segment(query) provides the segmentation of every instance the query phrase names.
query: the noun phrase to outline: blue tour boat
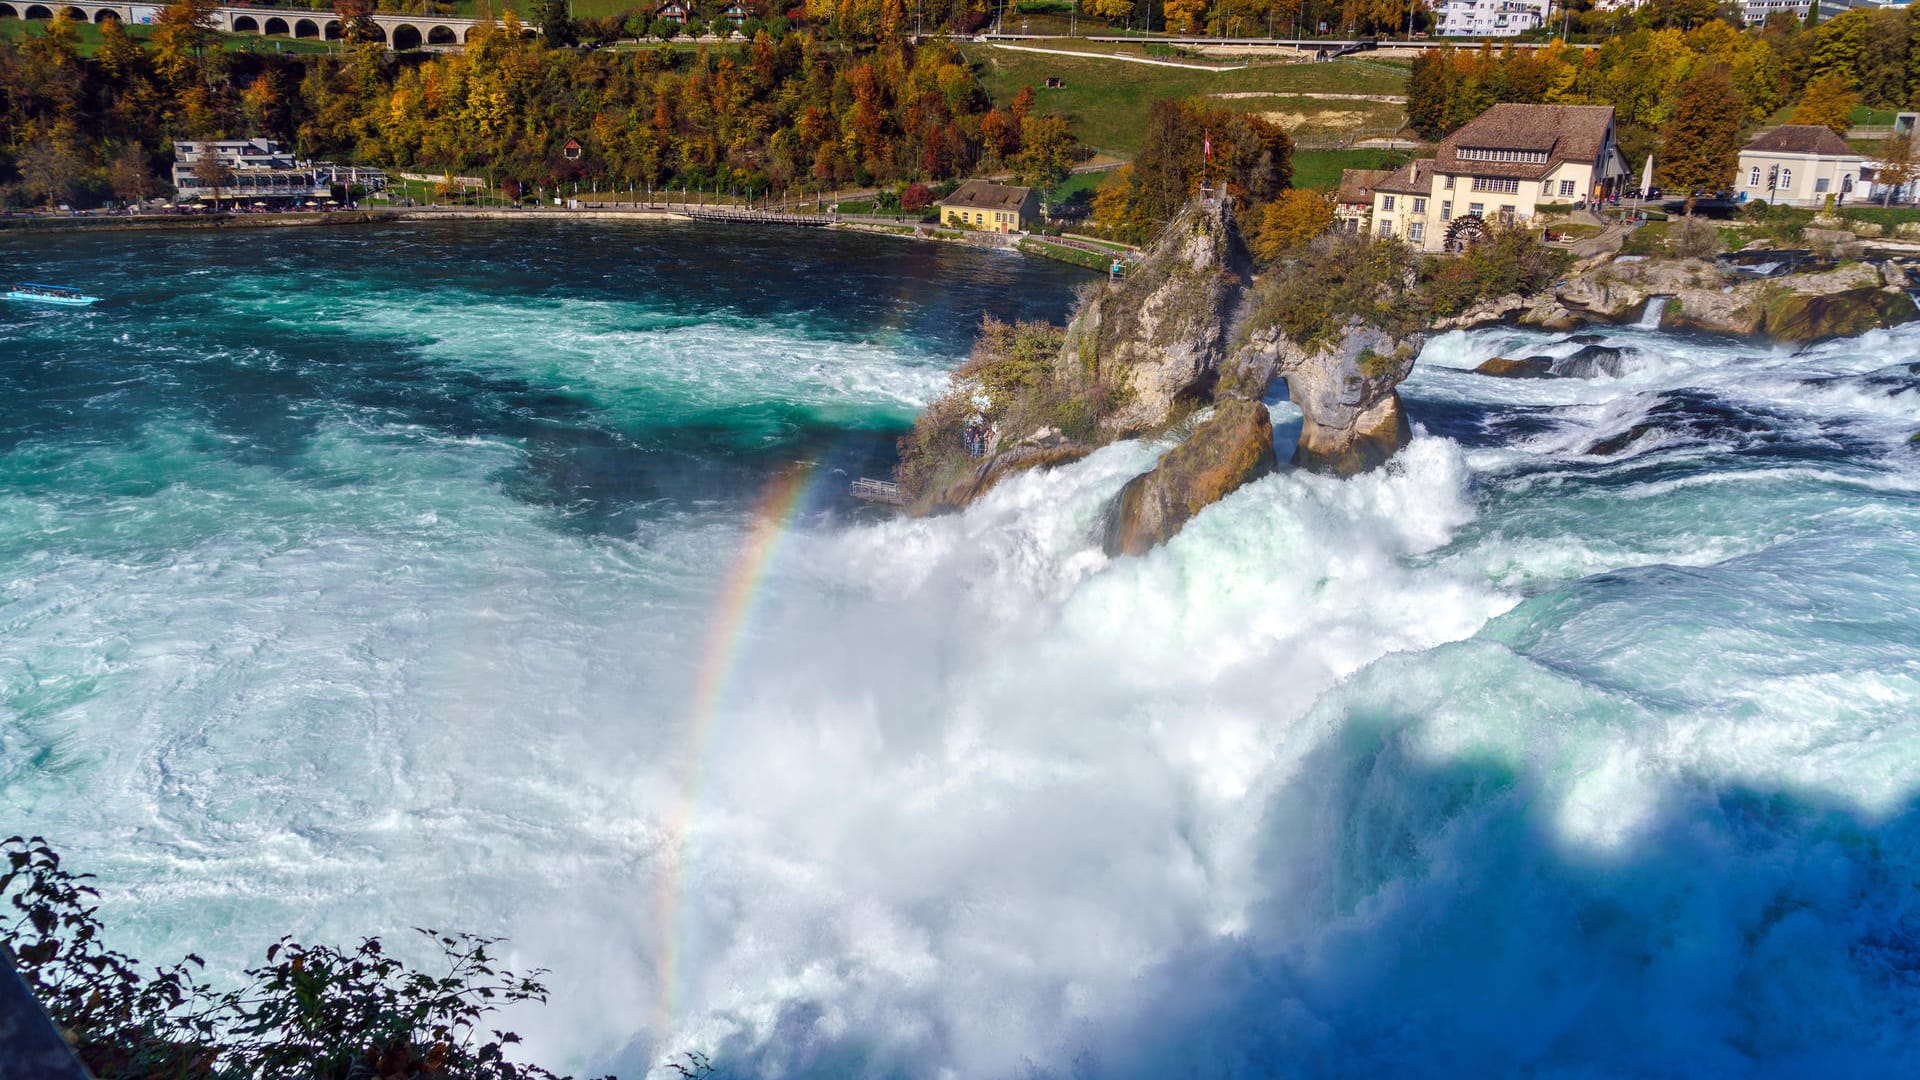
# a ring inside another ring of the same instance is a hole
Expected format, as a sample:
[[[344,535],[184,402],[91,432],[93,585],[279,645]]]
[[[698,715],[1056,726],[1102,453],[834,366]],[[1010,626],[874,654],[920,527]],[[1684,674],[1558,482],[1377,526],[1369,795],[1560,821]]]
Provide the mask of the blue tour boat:
[[[5,299],[81,307],[92,305],[100,299],[69,287],[24,283],[10,286],[4,295]]]

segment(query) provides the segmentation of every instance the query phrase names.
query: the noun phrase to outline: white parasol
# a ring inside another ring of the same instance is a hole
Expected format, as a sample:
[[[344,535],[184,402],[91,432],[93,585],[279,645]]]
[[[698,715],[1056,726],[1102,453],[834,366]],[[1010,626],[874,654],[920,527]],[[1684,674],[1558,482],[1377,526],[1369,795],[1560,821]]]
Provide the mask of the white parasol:
[[[1640,188],[1643,196],[1653,187],[1653,162],[1652,157],[1649,153],[1645,161]]]

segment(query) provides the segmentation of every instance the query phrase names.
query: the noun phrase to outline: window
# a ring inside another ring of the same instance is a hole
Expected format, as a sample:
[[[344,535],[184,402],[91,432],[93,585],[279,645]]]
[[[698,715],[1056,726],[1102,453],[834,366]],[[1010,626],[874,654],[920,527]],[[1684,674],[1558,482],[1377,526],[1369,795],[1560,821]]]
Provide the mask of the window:
[[[1501,205],[1499,215],[1503,221],[1511,222],[1515,213],[1515,206],[1511,205]]]
[[[1453,189],[1454,185],[1454,176],[1450,174],[1444,176],[1443,181],[1443,188],[1449,190]]]
[[[1413,198],[1412,212],[1416,214],[1424,214],[1426,211],[1426,199],[1422,198]]]
[[[1575,182],[1571,180],[1562,180],[1560,183],[1559,195],[1563,197],[1572,197],[1575,193]]]
[[[1408,239],[1415,244],[1422,242],[1424,234],[1424,224],[1415,222],[1409,226],[1408,235]]]
[[[1829,178],[1817,178],[1815,185],[1815,194],[1825,193],[1829,190],[1830,182]]]
[[[1452,209],[1453,205],[1451,201],[1443,201],[1441,206],[1440,217],[1441,221],[1445,222],[1450,220],[1452,216]]]
[[[1510,179],[1475,177],[1471,188],[1477,192],[1517,193],[1519,189],[1519,180]]]
[[[1761,175],[1759,166],[1753,166],[1750,170],[1748,186],[1758,188],[1761,183]]]
[[[1792,173],[1790,168],[1783,168],[1780,173],[1779,188],[1786,189],[1792,187]]]
[[[1469,216],[1473,216],[1477,217],[1484,216],[1484,204],[1475,202],[1477,203],[1470,203],[1468,211]]]
[[[1395,197],[1390,195],[1382,196],[1382,207],[1383,211],[1393,211],[1395,208]]]
[[[1393,222],[1390,220],[1384,220],[1379,223],[1379,228],[1378,235],[1383,238],[1389,238],[1393,236]]]

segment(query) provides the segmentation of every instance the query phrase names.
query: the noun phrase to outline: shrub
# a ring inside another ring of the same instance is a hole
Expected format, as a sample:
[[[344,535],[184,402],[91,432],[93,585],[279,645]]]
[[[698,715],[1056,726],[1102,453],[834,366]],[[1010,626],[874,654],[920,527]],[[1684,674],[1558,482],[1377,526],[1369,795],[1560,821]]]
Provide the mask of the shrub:
[[[522,977],[495,967],[490,950],[498,939],[420,931],[432,940],[447,964],[444,975],[413,969],[387,954],[379,938],[366,938],[354,949],[304,945],[284,937],[266,950],[266,964],[246,970],[243,988],[220,994],[195,977],[205,963],[195,955],[143,977],[134,958],[105,947],[91,875],[72,875],[44,839],[15,836],[0,842],[6,861],[0,887],[13,915],[0,925],[0,943],[14,951],[22,977],[94,1075],[104,1080],[229,1076],[281,1080],[343,1080],[350,1075],[408,1078],[455,1076],[480,1080],[553,1080],[541,1067],[510,1063],[505,1053],[520,1037],[479,1026],[499,1005],[546,998],[541,971]]]

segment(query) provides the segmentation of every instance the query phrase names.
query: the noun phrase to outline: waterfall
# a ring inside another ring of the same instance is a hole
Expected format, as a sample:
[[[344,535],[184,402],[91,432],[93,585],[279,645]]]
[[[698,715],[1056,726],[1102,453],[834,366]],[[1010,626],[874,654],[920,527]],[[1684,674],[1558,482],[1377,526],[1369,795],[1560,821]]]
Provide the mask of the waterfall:
[[[1662,294],[1649,297],[1637,325],[1643,328],[1652,329],[1658,329],[1661,323],[1666,302],[1671,298]]]

